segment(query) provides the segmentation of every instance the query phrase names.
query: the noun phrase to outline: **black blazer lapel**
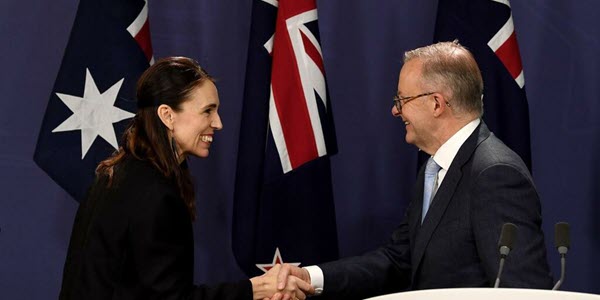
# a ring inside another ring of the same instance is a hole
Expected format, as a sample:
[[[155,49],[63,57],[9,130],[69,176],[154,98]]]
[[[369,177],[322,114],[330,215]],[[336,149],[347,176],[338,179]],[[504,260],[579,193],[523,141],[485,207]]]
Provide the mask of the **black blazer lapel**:
[[[420,169],[420,170],[416,180],[416,187],[413,193],[413,198],[411,201],[409,208],[409,227],[411,238],[413,241],[421,226],[422,202],[423,195],[424,189],[424,175],[425,163]]]
[[[419,203],[418,208],[414,208],[414,212],[418,211],[417,218],[413,216],[410,224],[412,228],[417,228],[417,234],[412,236],[414,243],[411,256],[412,274],[412,278],[411,282],[414,282],[416,273],[422,260],[424,253],[433,233],[439,224],[445,212],[448,205],[453,198],[457,186],[462,176],[462,167],[471,157],[477,146],[491,134],[482,120],[480,124],[460,148],[443,180],[441,185],[436,193],[426,216],[421,225],[421,218],[423,187],[423,176],[419,176],[419,181],[420,188],[416,197],[422,199],[412,199]]]

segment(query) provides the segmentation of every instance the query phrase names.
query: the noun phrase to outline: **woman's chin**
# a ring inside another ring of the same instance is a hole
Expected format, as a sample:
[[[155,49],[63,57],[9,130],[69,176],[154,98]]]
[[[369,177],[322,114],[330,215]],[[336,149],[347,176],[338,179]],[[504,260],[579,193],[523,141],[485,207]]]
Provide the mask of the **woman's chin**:
[[[207,149],[201,149],[193,152],[192,155],[201,158],[205,158],[209,156],[209,150]]]

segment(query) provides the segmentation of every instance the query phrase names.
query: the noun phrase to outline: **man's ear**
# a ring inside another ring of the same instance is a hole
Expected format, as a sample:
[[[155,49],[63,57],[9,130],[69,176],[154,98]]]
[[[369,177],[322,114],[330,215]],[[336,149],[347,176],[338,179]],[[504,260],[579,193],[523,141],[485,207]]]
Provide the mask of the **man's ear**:
[[[444,95],[440,93],[434,93],[433,95],[435,103],[434,114],[435,118],[441,115],[449,106],[447,101]]]
[[[173,109],[169,106],[165,104],[161,104],[157,109],[157,114],[160,119],[165,126],[170,130],[173,130],[173,123],[174,113]]]

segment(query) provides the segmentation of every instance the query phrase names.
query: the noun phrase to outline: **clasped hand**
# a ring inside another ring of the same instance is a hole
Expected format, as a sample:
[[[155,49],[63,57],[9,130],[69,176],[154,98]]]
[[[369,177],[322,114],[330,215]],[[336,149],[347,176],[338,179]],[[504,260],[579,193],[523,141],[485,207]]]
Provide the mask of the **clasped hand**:
[[[252,283],[253,295],[253,300],[305,300],[307,295],[311,295],[316,292],[310,283],[310,276],[307,270],[287,264],[277,264],[264,274],[250,279]]]

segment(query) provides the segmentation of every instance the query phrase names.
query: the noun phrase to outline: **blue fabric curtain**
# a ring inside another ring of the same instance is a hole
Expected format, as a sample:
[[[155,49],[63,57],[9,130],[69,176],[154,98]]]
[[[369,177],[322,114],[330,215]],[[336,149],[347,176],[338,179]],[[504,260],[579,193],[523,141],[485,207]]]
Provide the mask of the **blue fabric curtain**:
[[[390,110],[404,51],[432,43],[439,1],[404,1],[318,0],[321,43],[335,122],[338,153],[330,159],[340,257],[360,254],[385,242],[402,217],[415,179],[417,149],[405,143],[403,124],[391,116]],[[593,256],[600,252],[599,189],[600,107],[597,97],[600,78],[600,41],[600,20],[595,17],[600,5],[594,1],[513,1],[512,10],[525,72],[531,129],[531,148],[534,178],[541,197],[549,257],[554,273],[559,274],[558,258],[553,247],[553,224],[559,221],[571,222],[572,248],[569,253],[567,279],[562,288],[568,290],[599,293],[600,264]],[[74,21],[78,0],[67,0],[26,2],[9,0],[0,3],[0,35],[5,42],[0,45],[0,64],[6,68],[0,75],[1,106],[0,113],[0,186],[4,194],[0,198],[0,291],[5,299],[44,299],[57,295],[70,232],[77,203],[32,161],[39,131]],[[198,195],[198,221],[194,224],[196,249],[195,270],[196,282],[209,283],[246,277],[235,261],[232,248],[233,198],[244,85],[246,72],[252,0],[193,1],[174,0],[150,2],[150,24],[155,57],[183,55],[195,58],[217,79],[224,129],[216,134],[209,159],[191,159],[190,165]],[[302,221],[307,215],[291,217]]]

